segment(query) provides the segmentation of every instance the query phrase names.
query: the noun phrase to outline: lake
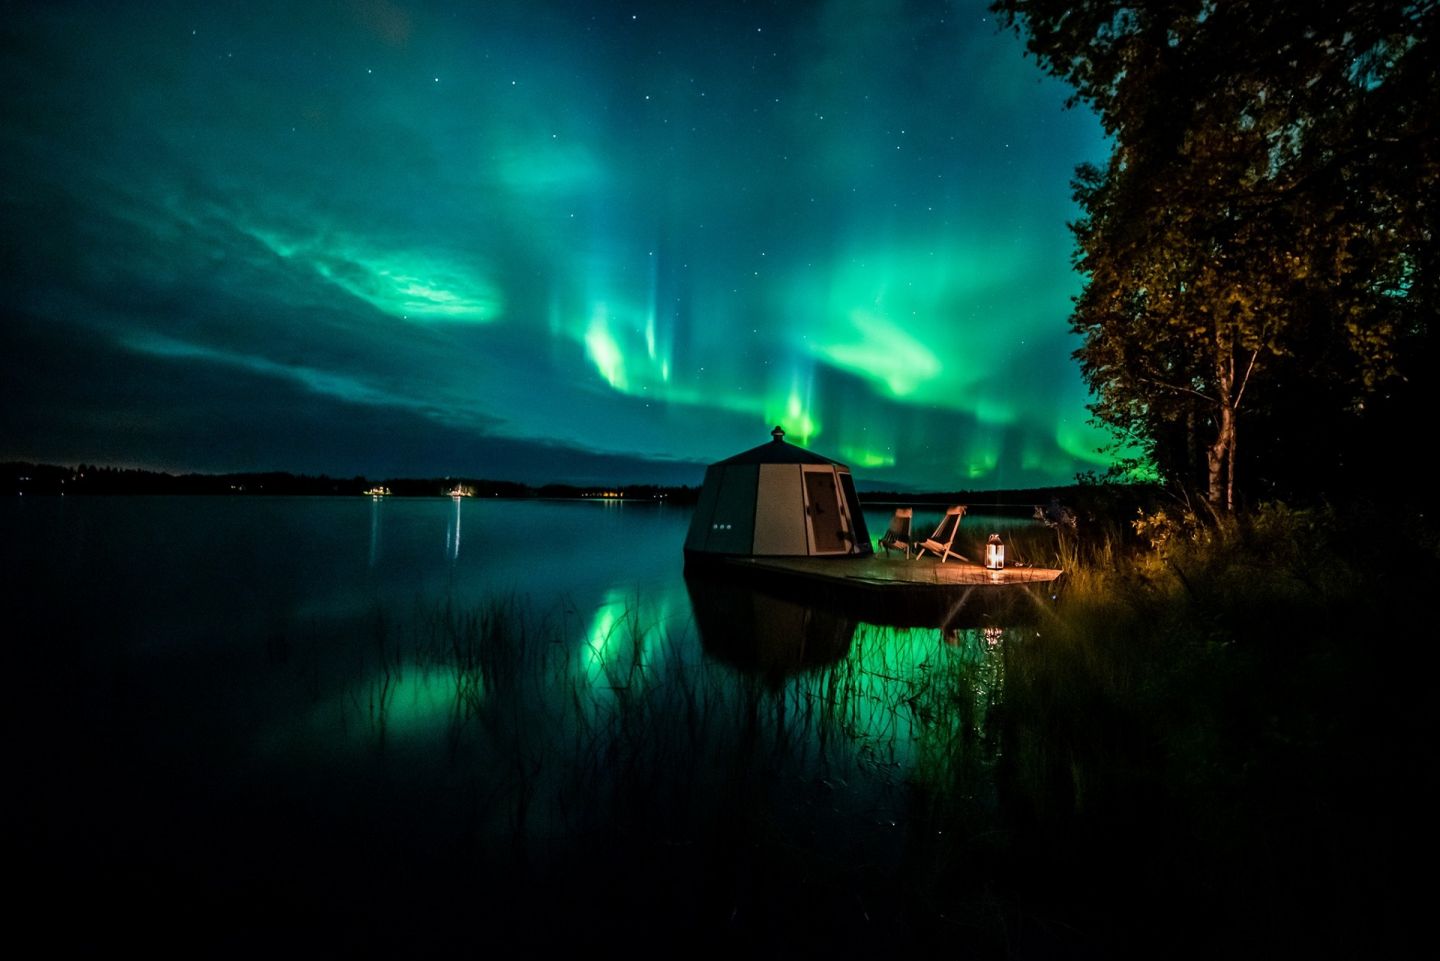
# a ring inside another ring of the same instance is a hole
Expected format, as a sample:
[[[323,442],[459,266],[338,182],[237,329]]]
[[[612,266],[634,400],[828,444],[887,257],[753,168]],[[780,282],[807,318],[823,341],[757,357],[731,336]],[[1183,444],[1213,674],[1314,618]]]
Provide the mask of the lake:
[[[608,502],[334,498],[15,498],[4,500],[3,574],[13,591],[11,651],[21,664],[19,794],[28,830],[22,848],[39,874],[112,906],[122,926],[140,923],[139,905],[151,898],[228,925],[243,942],[295,925],[339,947],[453,941],[479,917],[522,919],[550,938],[631,925],[633,911],[653,906],[652,932],[786,933],[811,922],[774,916],[770,856],[753,845],[795,846],[792,855],[885,873],[904,858],[911,779],[957,720],[926,718],[918,706],[940,676],[964,678],[968,732],[983,740],[987,707],[997,697],[1004,630],[889,630],[741,589],[688,586],[681,567],[688,508]],[[882,891],[868,908],[851,888],[817,876],[798,900],[846,929],[893,910]],[[985,751],[975,758],[977,804],[988,795]],[[884,531],[889,509],[869,512],[871,532]],[[940,519],[919,508],[915,528]]]
[[[326,955],[489,953],[507,944],[648,954],[850,955],[941,947],[979,956],[1093,956],[1229,912],[1243,931],[1308,912],[1308,826],[1359,804],[1314,788],[1331,757],[1317,746],[1306,778],[1274,777],[1259,795],[1250,754],[1219,750],[1234,722],[1145,682],[1139,646],[1116,647],[1102,619],[1085,642],[1044,620],[949,629],[882,627],[766,592],[685,578],[681,564],[688,508],[633,503],[372,498],[15,498],[0,500],[0,572],[7,583],[12,725],[9,787],[21,915],[76,905],[71,922],[50,933],[53,948],[102,949],[124,943],[189,954],[320,953]],[[1027,519],[966,516],[970,535]],[[867,510],[872,537],[885,529],[890,510]],[[917,531],[939,522],[938,508],[916,510]]]

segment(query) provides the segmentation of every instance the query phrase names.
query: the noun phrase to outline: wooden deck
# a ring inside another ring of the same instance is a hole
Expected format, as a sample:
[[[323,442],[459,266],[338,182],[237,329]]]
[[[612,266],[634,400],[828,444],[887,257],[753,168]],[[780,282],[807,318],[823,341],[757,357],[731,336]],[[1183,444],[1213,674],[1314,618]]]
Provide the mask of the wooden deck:
[[[930,557],[906,560],[903,556],[834,559],[822,558],[723,557],[687,564],[687,577],[695,566],[695,576],[743,581],[762,592],[843,611],[868,622],[896,625],[954,627],[1023,620],[1057,596],[1064,574],[1060,569],[1013,567],[993,572],[972,563],[949,561],[943,564]]]
[[[1002,586],[1010,584],[1035,584],[1055,581],[1063,572],[1057,569],[1011,567],[991,572],[978,565],[951,560],[941,565],[933,556],[907,560],[900,556],[853,559],[799,558],[727,558],[725,563],[742,568],[747,567],[795,576],[810,577],[863,587],[904,592],[918,586],[929,587]]]

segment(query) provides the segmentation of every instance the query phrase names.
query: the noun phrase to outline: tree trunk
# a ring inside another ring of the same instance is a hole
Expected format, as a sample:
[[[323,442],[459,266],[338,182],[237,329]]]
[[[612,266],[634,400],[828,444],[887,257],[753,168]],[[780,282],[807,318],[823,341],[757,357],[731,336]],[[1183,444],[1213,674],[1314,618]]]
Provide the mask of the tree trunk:
[[[1235,506],[1234,501],[1235,470],[1237,443],[1238,419],[1236,410],[1231,406],[1229,421],[1229,438],[1227,446],[1226,493],[1225,501],[1227,511],[1233,511]]]
[[[1220,470],[1220,474],[1223,478],[1223,492],[1214,485],[1216,479],[1212,469],[1211,502],[1229,512],[1234,510],[1234,474],[1236,439],[1236,410],[1229,402],[1220,408],[1220,423],[1216,446],[1216,454],[1212,455],[1212,460],[1217,461],[1223,457],[1223,465]]]
[[[1216,386],[1218,423],[1215,440],[1207,450],[1208,482],[1207,500],[1215,510],[1233,511],[1236,428],[1236,414],[1234,392],[1235,365],[1233,351],[1225,350],[1221,361],[1217,365],[1217,382]]]
[[[1224,466],[1226,458],[1223,444],[1224,430],[1222,426],[1217,429],[1216,439],[1207,449],[1207,474],[1208,482],[1206,499],[1215,510],[1222,510],[1222,495]],[[1225,419],[1225,414],[1229,406],[1221,404],[1219,408],[1222,425]]]
[[[1229,403],[1223,403],[1218,407],[1219,421],[1215,442],[1207,449],[1208,483],[1207,499],[1213,508],[1229,512],[1234,508],[1234,483],[1236,432],[1236,411]]]

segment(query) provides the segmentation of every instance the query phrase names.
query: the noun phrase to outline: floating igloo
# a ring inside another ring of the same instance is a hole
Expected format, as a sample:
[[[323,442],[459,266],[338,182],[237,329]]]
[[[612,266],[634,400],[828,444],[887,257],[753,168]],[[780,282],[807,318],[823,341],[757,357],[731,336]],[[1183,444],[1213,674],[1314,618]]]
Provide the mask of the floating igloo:
[[[772,441],[708,466],[684,547],[687,563],[723,556],[819,557],[848,558],[874,554],[849,467],[785,441],[783,430],[777,426],[772,432]]]

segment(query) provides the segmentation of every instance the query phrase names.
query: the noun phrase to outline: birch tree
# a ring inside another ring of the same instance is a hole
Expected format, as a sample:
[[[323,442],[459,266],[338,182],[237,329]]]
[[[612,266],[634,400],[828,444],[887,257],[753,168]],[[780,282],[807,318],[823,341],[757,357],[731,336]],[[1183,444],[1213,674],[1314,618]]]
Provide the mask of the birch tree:
[[[999,0],[992,9],[1026,37],[1028,53],[1075,89],[1072,101],[1095,108],[1114,146],[1107,164],[1077,169],[1076,267],[1086,280],[1069,322],[1084,340],[1076,355],[1093,394],[1096,419],[1144,445],[1165,477],[1202,481],[1210,504],[1226,511],[1236,504],[1243,427],[1252,411],[1268,415],[1281,391],[1307,391],[1353,408],[1401,369],[1400,354],[1408,340],[1428,335],[1437,306],[1434,225],[1440,179],[1435,117],[1440,114],[1434,36],[1436,3],[1230,0],[1156,2]]]

